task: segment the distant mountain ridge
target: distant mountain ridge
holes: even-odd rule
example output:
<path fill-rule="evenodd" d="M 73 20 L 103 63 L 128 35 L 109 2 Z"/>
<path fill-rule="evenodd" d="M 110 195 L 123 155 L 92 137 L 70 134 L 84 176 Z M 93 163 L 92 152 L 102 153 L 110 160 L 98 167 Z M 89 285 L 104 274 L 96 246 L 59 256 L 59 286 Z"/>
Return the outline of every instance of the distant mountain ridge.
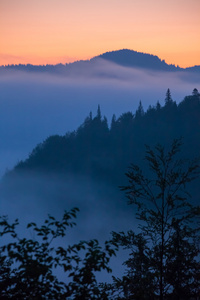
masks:
<path fill-rule="evenodd" d="M 163 60 L 162 60 L 157 56 L 150 54 L 135 51 L 127 49 L 122 49 L 124 50 L 121 50 L 109 52 L 104 53 L 97 57 L 98 58 L 99 57 L 115 63 L 123 66 L 130 67 L 134 67 L 151 69 L 158 70 L 169 71 L 173 71 L 180 70 L 181 68 L 174 65 L 169 65 Z"/>
<path fill-rule="evenodd" d="M 34 65 L 28 64 L 26 65 L 22 64 L 14 65 L 0 66 L 0 71 L 7 70 L 25 71 L 32 72 L 41 72 L 58 73 L 69 72 L 74 69 L 79 67 L 83 68 L 85 67 L 89 68 L 91 66 L 99 59 L 103 59 L 121 66 L 133 68 L 140 68 L 149 70 L 160 71 L 172 71 L 170 72 L 179 71 L 188 71 L 198 73 L 200 73 L 200 66 L 196 66 L 187 68 L 183 68 L 171 64 L 167 64 L 164 60 L 162 60 L 157 56 L 150 54 L 135 51 L 127 49 L 124 49 L 115 51 L 106 52 L 98 56 L 94 57 L 89 60 L 82 60 L 67 64 L 45 65 Z"/>

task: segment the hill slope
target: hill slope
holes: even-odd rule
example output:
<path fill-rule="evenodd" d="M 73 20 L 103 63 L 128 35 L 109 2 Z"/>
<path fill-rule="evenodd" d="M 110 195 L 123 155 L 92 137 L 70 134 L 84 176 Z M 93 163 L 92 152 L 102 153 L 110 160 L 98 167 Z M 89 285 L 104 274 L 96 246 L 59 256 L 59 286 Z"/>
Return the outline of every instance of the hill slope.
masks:
<path fill-rule="evenodd" d="M 200 155 L 200 94 L 195 94 L 188 96 L 178 105 L 169 96 L 163 108 L 159 103 L 154 107 L 150 106 L 145 114 L 141 102 L 135 113 L 129 112 L 124 113 L 117 119 L 113 116 L 110 129 L 108 126 L 107 119 L 101 116 L 100 106 L 95 117 L 90 113 L 81 126 L 74 132 L 70 132 L 63 136 L 55 135 L 48 138 L 43 142 L 35 147 L 27 160 L 18 163 L 13 170 L 5 176 L 3 182 L 9 182 L 10 178 L 13 180 L 18 174 L 29 173 L 48 174 L 59 174 L 84 176 L 114 187 L 123 184 L 125 179 L 124 174 L 130 164 L 134 162 L 142 164 L 145 151 L 145 144 L 152 146 L 158 143 L 163 144 L 167 149 L 173 140 L 178 138 L 183 137 L 183 151 L 182 156 L 188 158 L 192 158 Z"/>
<path fill-rule="evenodd" d="M 165 61 L 154 55 L 139 52 L 126 49 L 122 49 L 124 50 L 113 51 L 111 52 L 107 52 L 97 57 L 98 58 L 102 58 L 106 60 L 110 61 L 123 66 L 130 67 L 142 68 L 154 70 L 165 71 L 175 71 L 180 70 L 182 69 L 173 65 L 168 65 Z"/>

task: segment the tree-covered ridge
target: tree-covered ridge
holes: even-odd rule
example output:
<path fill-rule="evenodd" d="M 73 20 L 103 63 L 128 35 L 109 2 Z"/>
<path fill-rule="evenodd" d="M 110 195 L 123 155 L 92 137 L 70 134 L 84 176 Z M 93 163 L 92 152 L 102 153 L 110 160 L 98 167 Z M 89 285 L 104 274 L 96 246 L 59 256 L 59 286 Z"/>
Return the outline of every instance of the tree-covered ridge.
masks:
<path fill-rule="evenodd" d="M 200 147 L 200 95 L 195 88 L 193 94 L 185 97 L 183 101 L 178 104 L 173 100 L 170 90 L 168 89 L 163 107 L 158 101 L 155 106 L 150 106 L 145 113 L 141 101 L 135 113 L 128 111 L 117 118 L 114 114 L 109 128 L 106 117 L 102 117 L 100 107 L 98 107 L 97 114 L 93 117 L 91 112 L 80 127 L 75 132 L 70 132 L 63 136 L 55 135 L 49 137 L 35 148 L 26 160 L 18 163 L 14 169 L 14 172 L 26 170 L 33 171 L 35 170 L 43 172 L 61 172 L 65 173 L 70 172 L 91 175 L 103 180 L 107 180 L 119 185 L 123 174 L 128 166 L 132 161 L 141 159 L 141 149 L 144 149 L 144 144 L 153 145 L 159 142 L 164 145 L 168 145 L 170 141 L 176 138 L 183 137 L 184 141 L 183 151 L 187 157 L 198 156 Z"/>

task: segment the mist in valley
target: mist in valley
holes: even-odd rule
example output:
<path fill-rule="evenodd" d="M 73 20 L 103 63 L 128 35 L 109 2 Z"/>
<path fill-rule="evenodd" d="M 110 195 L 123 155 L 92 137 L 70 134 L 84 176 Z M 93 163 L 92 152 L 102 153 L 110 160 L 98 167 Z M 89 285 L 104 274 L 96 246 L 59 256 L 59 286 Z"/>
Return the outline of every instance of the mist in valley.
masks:
<path fill-rule="evenodd" d="M 0 88 L 1 92 L 0 101 L 0 134 L 1 138 L 0 145 L 0 153 L 3 158 L 1 162 L 0 171 L 1 176 L 5 172 L 6 168 L 10 169 L 20 160 L 26 158 L 33 148 L 49 136 L 55 134 L 59 134 L 64 135 L 66 132 L 76 130 L 81 124 L 90 111 L 96 114 L 97 106 L 100 105 L 102 114 L 107 116 L 109 123 L 113 114 L 118 117 L 123 113 L 129 111 L 135 112 L 141 99 L 145 111 L 149 105 L 156 105 L 157 100 L 163 105 L 166 91 L 170 87 L 173 99 L 178 103 L 196 87 L 199 78 L 198 74 L 180 71 L 174 72 L 162 72 L 131 68 L 120 66 L 116 64 L 99 59 L 91 68 L 87 68 L 80 66 L 67 73 L 56 74 L 41 72 L 24 72 L 12 70 L 1 70 L 0 75 Z"/>

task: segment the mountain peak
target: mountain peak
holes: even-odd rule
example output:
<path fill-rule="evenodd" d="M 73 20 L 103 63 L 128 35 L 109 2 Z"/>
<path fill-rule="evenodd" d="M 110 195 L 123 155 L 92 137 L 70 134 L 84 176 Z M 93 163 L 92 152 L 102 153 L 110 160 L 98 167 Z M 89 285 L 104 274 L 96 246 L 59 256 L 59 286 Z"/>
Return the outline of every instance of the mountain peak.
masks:
<path fill-rule="evenodd" d="M 94 58 L 94 59 L 101 58 L 115 63 L 126 67 L 135 67 L 149 69 L 165 71 L 174 71 L 180 68 L 173 65 L 169 65 L 163 60 L 162 60 L 157 56 L 150 54 L 139 52 L 132 50 L 126 49 L 122 49 L 120 50 L 113 51 L 109 52 L 106 52 Z"/>

